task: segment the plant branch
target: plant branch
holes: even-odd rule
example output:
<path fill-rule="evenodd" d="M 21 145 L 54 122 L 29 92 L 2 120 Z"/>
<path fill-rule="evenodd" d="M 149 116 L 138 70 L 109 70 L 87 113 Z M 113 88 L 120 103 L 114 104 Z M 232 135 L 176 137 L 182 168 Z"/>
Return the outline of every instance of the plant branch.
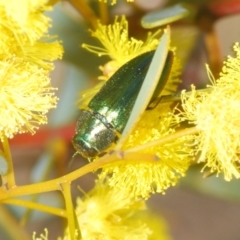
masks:
<path fill-rule="evenodd" d="M 2 203 L 14 205 L 20 206 L 37 210 L 50 213 L 51 214 L 66 218 L 67 218 L 67 214 L 65 209 L 55 208 L 56 207 L 51 207 L 41 204 L 33 202 L 20 199 L 6 199 L 2 201 Z"/>
<path fill-rule="evenodd" d="M 10 188 L 10 189 L 15 187 L 16 185 L 15 181 L 13 165 L 11 153 L 9 143 L 7 138 L 5 137 L 4 136 L 4 141 L 2 142 L 4 153 L 4 155 L 6 159 L 8 165 L 7 180 L 7 187 Z"/>
<path fill-rule="evenodd" d="M 70 183 L 80 177 L 88 173 L 96 170 L 111 163 L 120 161 L 125 160 L 134 162 L 135 161 L 139 162 L 139 157 L 136 152 L 144 149 L 158 145 L 162 145 L 173 141 L 178 138 L 189 135 L 198 133 L 200 131 L 195 127 L 185 129 L 172 134 L 155 141 L 133 148 L 129 149 L 124 152 L 118 151 L 107 154 L 100 158 L 62 177 L 47 181 L 24 186 L 14 187 L 10 189 L 6 189 L 0 188 L 0 201 L 8 198 L 12 198 L 18 196 L 47 192 L 57 190 L 62 191 L 62 186 L 66 183 Z M 151 154 L 145 154 L 142 158 L 144 162 L 149 161 L 155 161 L 156 157 Z M 141 152 L 141 157 L 143 154 Z"/>
<path fill-rule="evenodd" d="M 137 158 L 136 153 L 126 152 L 121 152 L 113 152 L 102 157 L 64 176 L 51 180 L 47 181 L 23 186 L 19 186 L 11 189 L 7 189 L 0 188 L 0 201 L 10 198 L 27 195 L 46 192 L 53 191 L 57 190 L 62 191 L 62 185 L 65 183 L 69 183 L 86 174 L 95 171 L 100 168 L 108 164 L 124 160 L 131 161 L 135 162 L 136 160 L 139 164 L 139 158 Z M 148 154 L 142 154 L 141 152 L 141 156 L 145 155 L 144 156 L 142 161 L 146 162 L 147 161 L 155 161 L 154 155 Z"/>
<path fill-rule="evenodd" d="M 69 1 L 81 14 L 90 25 L 93 29 L 96 29 L 97 25 L 97 19 L 98 19 L 95 13 L 94 12 L 86 2 L 85 0 L 69 0 Z"/>
<path fill-rule="evenodd" d="M 65 206 L 67 213 L 68 224 L 69 232 L 71 239 L 76 239 L 76 229 L 79 229 L 79 225 L 76 217 L 75 216 L 75 212 L 72 201 L 71 190 L 71 182 L 67 182 L 67 181 L 61 184 L 62 188 L 62 192 L 64 197 L 65 202 Z M 80 229 L 78 233 L 78 238 L 81 239 Z"/>
<path fill-rule="evenodd" d="M 200 130 L 195 127 L 190 127 L 192 128 L 189 128 L 182 130 L 179 131 L 154 141 L 144 144 L 143 144 L 140 146 L 135 147 L 127 150 L 126 152 L 134 152 L 146 149 L 147 148 L 153 147 L 157 145 L 161 145 L 166 144 L 175 140 L 178 138 L 183 137 L 189 135 L 198 133 Z"/>
<path fill-rule="evenodd" d="M 106 25 L 109 21 L 109 16 L 108 7 L 107 9 L 108 5 L 103 1 L 99 1 L 99 6 L 100 18 L 101 24 L 102 24 Z"/>

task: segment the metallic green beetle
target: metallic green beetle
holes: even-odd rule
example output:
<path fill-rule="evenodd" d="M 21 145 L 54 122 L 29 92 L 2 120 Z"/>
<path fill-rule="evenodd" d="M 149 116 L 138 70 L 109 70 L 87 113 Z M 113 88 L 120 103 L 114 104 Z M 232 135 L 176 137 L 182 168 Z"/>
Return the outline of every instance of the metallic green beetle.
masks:
<path fill-rule="evenodd" d="M 172 65 L 173 53 L 168 51 L 170 43 L 170 27 L 168 26 L 164 31 L 154 55 L 154 51 L 143 54 L 133 59 L 121 67 L 107 82 L 102 88 L 93 98 L 90 102 L 87 109 L 81 109 L 79 118 L 77 123 L 76 132 L 72 141 L 74 146 L 78 153 L 87 158 L 92 158 L 104 152 L 110 148 L 116 143 L 115 149 L 119 150 L 134 126 L 145 109 L 152 108 L 158 103 L 159 96 L 166 83 Z M 151 28 L 169 23 L 175 21 L 184 17 L 188 14 L 188 10 L 183 6 L 178 4 L 159 12 L 150 13 L 142 19 L 142 26 L 146 28 Z"/>
<path fill-rule="evenodd" d="M 141 87 L 146 75 L 155 51 L 151 51 L 136 57 L 125 64 L 113 75 L 92 99 L 88 105 L 88 109 L 81 109 L 79 118 L 77 123 L 76 132 L 72 141 L 77 152 L 84 157 L 88 158 L 92 158 L 109 149 L 112 145 L 118 141 L 125 127 Z M 169 51 L 167 59 L 156 89 L 152 95 L 151 103 L 156 100 L 166 83 L 172 64 L 173 53 Z"/>

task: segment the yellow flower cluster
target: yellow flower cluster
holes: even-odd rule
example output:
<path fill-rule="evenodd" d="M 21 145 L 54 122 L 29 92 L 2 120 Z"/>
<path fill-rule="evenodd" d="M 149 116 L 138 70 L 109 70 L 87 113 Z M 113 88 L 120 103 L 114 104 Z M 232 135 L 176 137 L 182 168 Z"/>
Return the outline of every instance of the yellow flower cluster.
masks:
<path fill-rule="evenodd" d="M 14 134 L 26 132 L 34 133 L 34 129 L 36 128 L 36 124 L 45 124 L 47 120 L 46 114 L 49 108 L 55 107 L 57 99 L 52 92 L 53 89 L 50 85 L 46 70 L 39 68 L 35 65 L 23 61 L 16 57 L 13 57 L 7 61 L 0 61 L 0 100 L 1 104 L 0 111 L 0 138 L 4 140 L 4 135 L 8 138 L 12 138 Z"/>
<path fill-rule="evenodd" d="M 166 240 L 171 240 L 171 237 L 169 236 L 167 224 L 165 222 L 160 216 L 155 214 L 148 210 L 145 202 L 141 199 L 136 200 L 126 189 L 119 190 L 110 188 L 106 183 L 98 182 L 92 190 L 82 198 L 77 198 L 77 205 L 75 210 L 81 233 L 81 239 L 86 240 Z M 48 231 L 46 228 L 43 233 L 38 238 L 34 231 L 32 240 L 48 240 Z M 70 240 L 71 238 L 67 227 L 63 238 L 58 238 L 58 240 Z M 73 239 L 79 239 L 78 231 L 76 229 L 75 238 Z"/>
<path fill-rule="evenodd" d="M 159 35 L 161 32 L 161 30 L 156 31 L 153 35 L 150 31 L 145 41 L 138 40 L 132 37 L 130 39 L 128 32 L 128 23 L 124 15 L 120 19 L 116 16 L 114 23 L 109 25 L 103 25 L 99 22 L 95 31 L 91 31 L 92 36 L 98 39 L 104 47 L 98 47 L 86 44 L 81 45 L 89 51 L 95 53 L 99 56 L 107 55 L 113 60 L 108 65 L 103 67 L 103 73 L 107 69 L 111 69 L 110 73 L 105 73 L 107 77 L 111 76 L 119 67 L 133 58 L 145 52 L 153 50 L 157 47 L 159 40 Z"/>
<path fill-rule="evenodd" d="M 209 168 L 211 172 L 216 174 L 223 173 L 225 180 L 230 181 L 233 177 L 240 178 L 239 164 L 240 148 L 240 123 L 239 119 L 240 113 L 240 70 L 240 51 L 239 44 L 235 44 L 234 49 L 237 56 L 234 58 L 229 56 L 225 62 L 219 79 L 216 82 L 208 69 L 210 80 L 212 81 L 212 85 L 207 87 L 211 89 L 210 93 L 197 93 L 194 87 L 193 87 L 191 96 L 185 93 L 182 94 L 183 107 L 185 112 L 183 113 L 184 119 L 182 120 L 187 120 L 196 125 L 197 129 L 199 130 L 199 134 L 195 136 L 196 150 L 196 154 L 200 152 L 200 156 L 198 162 L 205 162 L 205 168 Z"/>
<path fill-rule="evenodd" d="M 135 155 L 134 158 L 140 160 L 133 161 L 123 160 L 121 163 L 117 162 L 104 167 L 102 173 L 98 176 L 103 179 L 110 175 L 109 182 L 110 186 L 120 189 L 127 189 L 137 197 L 149 198 L 151 193 L 164 193 L 166 189 L 176 184 L 179 178 L 185 176 L 185 173 L 190 165 L 192 153 L 192 150 L 189 144 L 192 138 L 186 137 L 180 138 L 165 144 L 159 144 L 152 146 L 148 146 L 148 144 L 171 134 L 175 132 L 175 121 L 174 116 L 167 113 L 170 112 L 169 106 L 165 106 L 161 104 L 151 111 L 146 111 L 134 130 L 132 132 L 123 147 L 123 151 L 126 151 L 126 157 L 128 151 L 134 151 Z M 144 161 L 147 154 L 153 159 Z"/>
<path fill-rule="evenodd" d="M 29 0 L 24 0 L 20 3 L 16 0 L 4 1 L 6 0 L 0 0 L 0 13 L 1 17 L 0 24 L 0 96 L 1 101 L 0 114 L 0 138 L 3 142 L 4 137 L 11 138 L 17 133 L 28 132 L 34 133 L 34 129 L 40 124 L 47 123 L 46 114 L 48 110 L 56 106 L 57 99 L 53 92 L 54 88 L 50 86 L 49 72 L 53 67 L 52 61 L 62 56 L 62 47 L 58 41 L 50 42 L 52 37 L 46 35 L 50 24 L 50 18 L 43 14 L 43 11 L 51 9 L 47 4 L 48 0 L 39 0 L 35 1 Z"/>
<path fill-rule="evenodd" d="M 143 200 L 137 200 L 132 198 L 130 193 L 124 188 L 120 191 L 117 189 L 113 189 L 103 183 L 97 183 L 94 189 L 89 192 L 84 198 L 78 198 L 77 201 L 76 213 L 81 231 L 82 239 L 93 240 L 97 239 L 112 240 L 139 240 L 137 239 L 145 240 L 149 239 L 156 240 L 165 240 L 170 239 L 168 235 L 165 223 L 161 218 L 156 216 L 148 211 Z M 66 240 L 70 239 L 67 230 L 63 239 Z"/>
<path fill-rule="evenodd" d="M 52 69 L 53 65 L 45 61 L 51 61 L 62 56 L 62 48 L 58 41 L 48 42 L 52 37 L 46 35 L 47 31 L 50 26 L 50 18 L 43 14 L 44 11 L 51 10 L 51 7 L 46 5 L 48 1 L 44 0 L 30 1 L 32 0 L 23 0 L 20 5 L 18 0 L 14 0 L 8 1 L 0 0 L 0 13 L 1 17 L 0 24 L 1 33 L 0 40 L 0 59 L 2 60 L 8 58 L 13 55 L 23 58 L 26 61 L 37 64 L 41 67 L 47 69 Z"/>

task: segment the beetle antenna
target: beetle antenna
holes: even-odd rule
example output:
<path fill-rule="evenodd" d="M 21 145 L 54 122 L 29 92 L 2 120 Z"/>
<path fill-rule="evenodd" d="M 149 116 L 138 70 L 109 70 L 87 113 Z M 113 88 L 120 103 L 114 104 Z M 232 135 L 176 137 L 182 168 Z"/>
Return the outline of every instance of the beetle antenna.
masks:
<path fill-rule="evenodd" d="M 70 168 L 73 162 L 75 157 L 78 153 L 77 150 L 73 155 L 69 163 L 68 164 L 68 168 Z"/>

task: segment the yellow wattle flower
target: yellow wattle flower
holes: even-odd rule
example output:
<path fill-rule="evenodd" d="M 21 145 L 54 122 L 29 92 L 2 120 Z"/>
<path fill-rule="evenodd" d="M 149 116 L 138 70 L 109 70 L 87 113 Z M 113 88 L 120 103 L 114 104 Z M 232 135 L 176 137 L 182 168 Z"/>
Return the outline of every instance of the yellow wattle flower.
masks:
<path fill-rule="evenodd" d="M 20 5 L 18 0 L 14 0 L 6 1 L 0 0 L 0 13 L 1 17 L 0 24 L 1 33 L 0 38 L 0 60 L 8 58 L 13 55 L 24 58 L 26 62 L 31 62 L 40 66 L 40 68 L 44 68 L 50 70 L 53 68 L 53 64 L 49 62 L 61 57 L 63 51 L 62 47 L 58 41 L 51 42 L 54 37 L 48 36 L 47 32 L 50 25 L 51 18 L 43 14 L 44 11 L 51 10 L 51 7 L 47 5 L 48 1 L 46 0 L 38 0 L 34 1 L 30 0 L 23 0 Z"/>
<path fill-rule="evenodd" d="M 39 0 L 35 1 L 29 0 L 22 0 L 20 5 L 18 0 L 12 0 L 8 1 L 0 0 L 0 12 L 1 18 L 0 23 L 1 31 L 1 35 L 8 36 L 9 41 L 5 42 L 7 48 L 1 50 L 7 52 L 12 49 L 12 45 L 14 42 L 20 46 L 26 41 L 28 41 L 32 44 L 43 36 L 43 34 L 47 33 L 48 29 L 50 25 L 50 18 L 43 14 L 44 11 L 51 9 L 50 7 L 45 4 L 49 1 L 45 0 Z M 14 52 L 14 45 L 13 50 Z"/>
<path fill-rule="evenodd" d="M 28 62 L 35 64 L 40 68 L 42 68 L 48 70 L 53 70 L 54 66 L 52 61 L 53 61 L 57 59 L 61 59 L 63 52 L 63 48 L 59 41 L 55 40 L 54 42 L 48 42 L 46 41 L 52 38 L 50 37 L 45 37 L 45 43 L 42 39 L 42 41 L 38 41 L 31 45 L 30 46 L 29 42 L 25 42 L 21 47 L 16 48 L 16 50 L 14 54 Z"/>
<path fill-rule="evenodd" d="M 128 23 L 124 15 L 120 18 L 116 16 L 113 24 L 107 25 L 103 25 L 99 22 L 95 31 L 90 31 L 93 37 L 97 38 L 101 43 L 103 47 L 94 46 L 86 44 L 82 44 L 82 47 L 87 49 L 87 50 L 96 54 L 99 56 L 103 56 L 105 55 L 110 57 L 113 61 L 110 62 L 110 68 L 113 68 L 110 73 L 105 77 L 109 78 L 117 69 L 130 60 L 135 57 L 139 55 L 148 51 L 154 50 L 157 46 L 159 42 L 159 38 L 161 31 L 160 29 L 153 34 L 149 32 L 145 41 L 139 40 L 129 36 L 128 31 Z M 108 67 L 108 65 L 104 67 Z"/>
<path fill-rule="evenodd" d="M 165 222 L 159 217 L 157 217 L 148 212 L 144 200 L 135 200 L 125 188 L 120 191 L 116 188 L 111 188 L 105 183 L 99 182 L 85 197 L 77 199 L 76 213 L 81 231 L 82 239 L 91 240 L 101 239 L 108 240 L 146 240 L 150 239 L 161 240 L 169 240 L 170 238 L 167 232 L 167 228 Z M 64 240 L 70 240 L 67 229 Z M 158 226 L 157 229 L 155 227 L 156 221 Z M 151 238 L 153 235 L 158 238 Z M 156 230 L 155 235 L 152 232 Z"/>
<path fill-rule="evenodd" d="M 58 41 L 49 42 L 53 37 L 46 35 L 50 24 L 50 18 L 42 13 L 45 11 L 51 9 L 47 4 L 48 0 L 23 0 L 20 5 L 18 0 L 14 0 L 4 1 L 0 0 L 0 16 L 1 14 L 0 27 L 1 31 L 0 38 L 0 99 L 1 103 L 0 112 L 0 138 L 3 142 L 4 137 L 11 138 L 18 133 L 29 132 L 33 134 L 40 124 L 46 124 L 47 120 L 46 113 L 52 108 L 56 107 L 57 98 L 54 93 L 55 89 L 50 84 L 49 71 L 53 69 L 53 65 L 52 61 L 62 56 L 63 49 Z"/>
<path fill-rule="evenodd" d="M 46 70 L 38 68 L 37 66 L 26 62 L 13 56 L 10 58 L 0 62 L 0 100 L 1 104 L 0 109 L 0 139 L 3 141 L 4 137 L 11 138 L 16 134 L 26 132 L 34 133 L 39 124 L 46 124 L 47 120 L 46 113 L 52 108 L 56 107 L 57 98 L 54 94 L 54 88 L 50 84 L 50 80 L 47 74 Z"/>
<path fill-rule="evenodd" d="M 194 136 L 196 147 L 195 152 L 201 154 L 197 162 L 202 162 L 206 165 L 203 170 L 206 168 L 217 175 L 223 173 L 225 180 L 230 181 L 233 177 L 240 178 L 239 160 L 240 148 L 240 126 L 239 122 L 240 110 L 240 70 L 240 50 L 239 45 L 237 42 L 234 47 L 236 54 L 235 58 L 229 56 L 223 67 L 219 79 L 215 80 L 208 69 L 209 76 L 212 83 L 213 84 L 207 87 L 211 89 L 210 93 L 196 93 L 194 86 L 192 89 L 192 93 L 190 96 L 185 93 L 182 94 L 182 103 L 184 110 L 182 114 L 184 119 L 196 125 L 196 127 L 200 133 Z"/>
<path fill-rule="evenodd" d="M 81 232 L 81 239 L 84 240 L 160 240 L 171 240 L 169 233 L 168 227 L 164 219 L 148 210 L 145 202 L 141 199 L 136 199 L 125 189 L 120 190 L 111 188 L 105 183 L 99 181 L 93 189 L 82 198 L 78 197 L 77 199 L 76 214 L 77 219 Z M 43 234 L 37 237 L 34 231 L 32 240 L 48 240 L 48 230 L 45 229 Z M 57 240 L 71 240 L 69 233 L 69 229 L 67 228 L 63 237 Z M 73 240 L 78 240 L 79 238 L 78 230 L 76 230 L 76 236 Z"/>
<path fill-rule="evenodd" d="M 122 148 L 123 153 L 123 157 L 122 161 L 107 165 L 99 175 L 100 179 L 108 178 L 109 185 L 119 189 L 128 189 L 136 198 L 141 197 L 147 199 L 154 193 L 165 193 L 165 190 L 172 186 L 176 185 L 180 177 L 184 176 L 191 163 L 192 150 L 190 144 L 192 138 L 186 137 L 180 138 L 166 144 L 159 144 L 153 147 L 145 146 L 144 145 L 169 135 L 175 132 L 176 124 L 176 120 L 170 111 L 169 105 L 159 104 L 155 109 L 145 112 L 143 117 L 142 117 Z M 131 161 L 124 156 L 124 152 L 128 153 L 129 150 L 134 156 L 135 161 Z M 148 156 L 148 160 L 144 159 Z"/>

